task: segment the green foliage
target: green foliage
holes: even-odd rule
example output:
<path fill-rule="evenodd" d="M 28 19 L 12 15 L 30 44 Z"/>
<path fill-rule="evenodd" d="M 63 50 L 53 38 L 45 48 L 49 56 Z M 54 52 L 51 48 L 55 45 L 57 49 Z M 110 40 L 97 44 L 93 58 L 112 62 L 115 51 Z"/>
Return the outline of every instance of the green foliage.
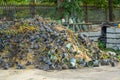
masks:
<path fill-rule="evenodd" d="M 36 5 L 43 6 L 52 7 L 57 5 L 53 2 L 49 3 L 50 2 L 46 2 L 42 3 L 35 3 Z"/>
<path fill-rule="evenodd" d="M 108 6 L 108 0 L 100 0 L 96 1 L 96 6 L 98 7 L 102 7 L 107 8 Z"/>
<path fill-rule="evenodd" d="M 70 0 L 64 0 L 58 7 L 58 8 L 62 8 L 63 12 L 62 10 L 62 13 L 65 17 L 66 15 L 70 17 L 73 13 L 80 15 L 81 13 L 80 3 L 79 0 L 74 0 L 68 1 Z"/>
<path fill-rule="evenodd" d="M 3 10 L 0 10 L 0 14 L 3 14 Z"/>
<path fill-rule="evenodd" d="M 52 3 L 54 3 L 52 2 L 57 3 L 57 0 L 41 0 L 42 3 L 47 2 Z"/>
<path fill-rule="evenodd" d="M 108 6 L 108 0 L 80 0 L 82 4 L 86 4 L 85 3 L 92 6 L 92 5 L 98 7 L 99 8 L 103 7 L 104 8 L 108 8 L 109 4 Z M 113 0 L 114 7 L 115 6 L 119 6 L 120 4 L 120 0 Z"/>
<path fill-rule="evenodd" d="M 119 4 L 120 6 L 120 0 L 113 0 L 113 2 L 116 6 L 117 5 Z"/>
<path fill-rule="evenodd" d="M 105 49 L 105 43 L 104 42 L 99 40 L 98 43 L 98 47 L 101 49 Z"/>
<path fill-rule="evenodd" d="M 66 2 L 66 4 L 70 4 L 67 2 L 71 1 L 72 3 L 72 4 L 77 3 L 80 4 L 78 3 L 84 4 L 85 3 L 94 5 L 92 4 L 94 4 L 99 7 L 107 7 L 108 5 L 108 0 L 63 0 L 63 3 Z M 5 3 L 9 3 L 7 4 L 11 3 L 20 4 L 25 4 L 29 5 L 30 1 L 36 1 L 34 0 L 0 0 L 0 4 Z M 57 4 L 57 1 L 59 0 L 36 0 L 37 2 L 38 3 L 43 4 L 47 2 L 50 4 L 53 3 Z M 114 5 L 120 5 L 120 0 L 113 0 Z"/>
<path fill-rule="evenodd" d="M 80 0 L 84 5 L 84 3 L 88 4 L 92 3 L 97 0 Z"/>
<path fill-rule="evenodd" d="M 106 52 L 110 51 L 115 52 L 115 50 L 111 48 L 104 48 L 105 53 Z"/>
<path fill-rule="evenodd" d="M 120 62 L 120 55 L 118 55 L 117 58 Z"/>
<path fill-rule="evenodd" d="M 29 4 L 29 0 L 0 0 L 0 5 L 6 5 L 4 4 L 8 5 L 12 5 L 10 4 L 15 5 L 24 5 L 22 4 L 27 5 Z"/>

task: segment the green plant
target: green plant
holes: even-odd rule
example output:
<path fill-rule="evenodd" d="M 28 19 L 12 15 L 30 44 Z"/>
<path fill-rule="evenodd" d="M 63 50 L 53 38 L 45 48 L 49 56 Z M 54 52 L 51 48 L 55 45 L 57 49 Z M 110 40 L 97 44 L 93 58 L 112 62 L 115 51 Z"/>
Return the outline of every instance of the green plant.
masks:
<path fill-rule="evenodd" d="M 103 41 L 99 40 L 98 43 L 98 47 L 101 49 L 105 49 L 105 43 Z"/>
<path fill-rule="evenodd" d="M 118 55 L 117 58 L 120 62 L 120 55 Z"/>
<path fill-rule="evenodd" d="M 80 15 L 81 14 L 80 1 L 78 0 L 66 0 L 62 1 L 62 3 L 58 6 L 59 10 L 61 7 L 62 11 L 62 15 L 65 16 L 71 17 L 72 14 L 75 14 Z"/>

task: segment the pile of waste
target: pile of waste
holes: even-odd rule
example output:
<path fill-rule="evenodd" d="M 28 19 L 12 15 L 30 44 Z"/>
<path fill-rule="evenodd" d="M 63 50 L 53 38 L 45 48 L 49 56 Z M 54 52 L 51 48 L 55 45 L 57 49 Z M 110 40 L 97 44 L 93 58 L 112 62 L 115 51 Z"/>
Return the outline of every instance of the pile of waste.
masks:
<path fill-rule="evenodd" d="M 36 68 L 44 70 L 56 70 L 69 69 L 73 69 L 85 67 L 92 67 L 102 65 L 107 65 L 112 64 L 110 65 L 115 66 L 115 62 L 119 62 L 118 61 L 116 57 L 116 53 L 112 52 L 105 53 L 98 48 L 96 43 L 90 40 L 89 39 L 86 35 L 76 34 L 72 31 L 62 26 L 57 24 L 56 22 L 46 19 L 44 19 L 40 17 L 37 17 L 39 18 L 20 20 L 22 21 L 16 21 L 13 23 L 15 24 L 10 26 L 5 29 L 0 28 L 0 68 L 3 69 L 7 69 L 11 68 L 20 69 Z"/>

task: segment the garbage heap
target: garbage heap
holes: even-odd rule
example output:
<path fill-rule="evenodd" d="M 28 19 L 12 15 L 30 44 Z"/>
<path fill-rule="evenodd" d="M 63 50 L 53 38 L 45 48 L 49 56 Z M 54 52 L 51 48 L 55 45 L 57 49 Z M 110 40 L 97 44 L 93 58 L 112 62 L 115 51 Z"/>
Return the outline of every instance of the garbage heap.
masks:
<path fill-rule="evenodd" d="M 92 41 L 89 40 L 85 35 L 77 34 L 76 34 L 72 31 L 60 25 L 59 25 L 55 22 L 43 19 L 43 18 L 37 18 L 33 19 L 28 19 L 20 21 L 16 21 L 15 24 L 5 29 L 0 29 L 0 68 L 3 69 L 15 68 L 16 69 L 26 69 L 30 68 L 31 69 L 36 68 L 44 70 L 55 70 L 70 69 L 74 69 L 89 66 L 99 66 L 99 61 L 105 59 L 107 61 L 109 56 L 98 48 L 96 43 Z"/>

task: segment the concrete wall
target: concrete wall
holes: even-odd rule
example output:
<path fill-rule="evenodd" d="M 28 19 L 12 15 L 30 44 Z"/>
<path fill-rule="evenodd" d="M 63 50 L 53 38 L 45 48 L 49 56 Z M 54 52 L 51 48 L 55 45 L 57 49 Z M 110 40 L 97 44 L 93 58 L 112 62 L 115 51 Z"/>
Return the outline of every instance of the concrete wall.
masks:
<path fill-rule="evenodd" d="M 107 28 L 106 37 L 107 41 L 106 39 L 106 48 L 113 48 L 117 46 L 117 48 L 118 46 L 120 50 L 120 28 L 109 27 L 111 28 Z M 86 35 L 91 39 L 89 40 L 98 41 L 98 39 L 101 35 L 101 31 L 97 31 L 99 32 L 84 32 L 80 34 L 84 34 Z"/>
<path fill-rule="evenodd" d="M 90 40 L 97 41 L 98 41 L 99 36 L 100 38 L 101 32 L 102 31 L 97 31 L 99 32 L 84 32 L 80 34 L 84 34 L 88 36 Z"/>
<path fill-rule="evenodd" d="M 107 34 L 106 35 L 107 39 L 106 42 L 107 40 L 106 47 L 109 48 L 114 48 L 116 46 L 120 48 L 120 28 L 116 28 L 112 27 L 114 28 L 107 28 Z"/>

